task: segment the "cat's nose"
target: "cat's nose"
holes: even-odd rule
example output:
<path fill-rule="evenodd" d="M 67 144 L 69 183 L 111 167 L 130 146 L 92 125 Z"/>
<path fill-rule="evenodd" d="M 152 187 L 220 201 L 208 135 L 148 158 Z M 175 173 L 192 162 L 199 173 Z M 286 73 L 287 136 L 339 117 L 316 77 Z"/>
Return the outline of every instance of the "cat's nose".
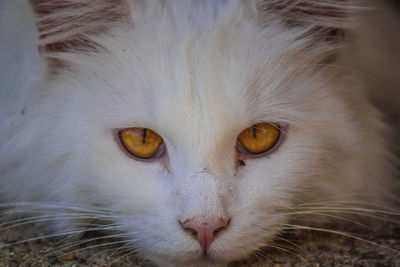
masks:
<path fill-rule="evenodd" d="M 199 223 L 192 220 L 189 220 L 181 224 L 184 229 L 193 235 L 193 237 L 197 240 L 201 247 L 204 254 L 206 254 L 207 251 L 212 242 L 214 241 L 218 234 L 228 226 L 230 222 L 230 219 L 218 219 L 209 222 Z"/>

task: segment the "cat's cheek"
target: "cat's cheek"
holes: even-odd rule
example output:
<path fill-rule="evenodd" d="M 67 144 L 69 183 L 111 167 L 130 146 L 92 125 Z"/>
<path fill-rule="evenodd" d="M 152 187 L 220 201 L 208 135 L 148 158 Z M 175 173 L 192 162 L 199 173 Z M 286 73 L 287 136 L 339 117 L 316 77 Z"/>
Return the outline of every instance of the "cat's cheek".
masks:
<path fill-rule="evenodd" d="M 144 213 L 159 203 L 162 189 L 159 182 L 159 177 L 165 170 L 161 163 L 151 163 L 136 161 L 126 156 L 112 140 L 93 138 L 87 141 L 86 147 L 79 156 L 84 159 L 79 163 L 79 175 L 81 178 L 81 188 L 86 188 L 80 196 L 92 203 L 99 203 L 106 207 L 112 207 L 114 212 L 134 215 Z"/>
<path fill-rule="evenodd" d="M 161 262 L 174 260 L 171 255 L 179 255 L 180 260 L 194 260 L 201 250 L 192 239 L 184 233 L 176 219 L 176 208 L 165 198 L 166 192 L 165 184 L 161 183 L 159 179 L 167 179 L 165 170 L 161 164 L 135 161 L 129 158 L 126 160 L 120 157 L 94 158 L 93 162 L 97 167 L 98 171 L 88 173 L 94 167 L 88 166 L 86 171 L 91 177 L 91 181 L 89 193 L 90 201 L 97 202 L 109 209 L 114 216 L 112 223 L 118 227 L 125 235 L 124 239 L 131 240 L 131 247 L 140 247 L 143 254 Z M 102 166 L 101 170 L 97 166 Z"/>
<path fill-rule="evenodd" d="M 308 178 L 308 173 L 307 168 L 314 160 L 318 153 L 311 154 L 306 157 L 298 147 L 313 138 L 293 127 L 288 137 L 276 153 L 272 154 L 268 157 L 248 159 L 245 166 L 238 169 L 237 175 L 238 179 L 238 190 L 239 194 L 235 203 L 230 206 L 230 213 L 232 216 L 232 227 L 227 234 L 227 238 L 233 238 L 239 242 L 241 248 L 246 247 L 241 251 L 235 251 L 234 245 L 222 247 L 224 236 L 215 243 L 215 249 L 223 251 L 219 253 L 233 253 L 244 256 L 254 250 L 258 248 L 255 244 L 259 244 L 271 239 L 287 221 L 288 208 L 294 207 L 292 201 L 297 190 L 303 187 Z M 303 174 L 297 170 L 304 170 Z"/>
<path fill-rule="evenodd" d="M 126 234 L 128 239 L 132 240 L 132 247 L 141 247 L 141 253 L 149 257 L 165 266 L 166 262 L 189 262 L 198 260 L 202 256 L 200 247 L 198 245 L 191 236 L 187 235 L 181 228 L 177 221 L 173 220 L 174 216 L 173 210 L 161 204 L 157 207 L 152 207 L 152 210 L 139 216 L 135 216 L 131 217 L 127 216 L 121 218 L 118 222 Z"/>

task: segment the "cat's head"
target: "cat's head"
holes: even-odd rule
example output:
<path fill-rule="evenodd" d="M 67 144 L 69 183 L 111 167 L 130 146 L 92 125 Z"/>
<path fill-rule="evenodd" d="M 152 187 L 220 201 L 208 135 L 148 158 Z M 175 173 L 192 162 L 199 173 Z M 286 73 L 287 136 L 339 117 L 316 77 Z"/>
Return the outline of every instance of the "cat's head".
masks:
<path fill-rule="evenodd" d="M 31 0 L 40 20 L 42 53 L 49 61 L 49 74 L 37 101 L 41 104 L 34 115 L 35 125 L 47 125 L 41 136 L 44 145 L 40 149 L 49 163 L 60 167 L 56 170 L 42 175 L 50 177 L 49 190 L 62 200 L 105 207 L 116 217 L 112 220 L 141 254 L 158 263 L 215 262 L 238 259 L 265 245 L 278 232 L 284 229 L 288 214 L 300 203 L 319 197 L 328 199 L 341 192 L 347 194 L 355 182 L 346 175 L 361 176 L 362 169 L 350 172 L 347 165 L 361 160 L 359 154 L 353 150 L 363 142 L 360 126 L 354 123 L 351 109 L 342 94 L 351 84 L 341 70 L 327 64 L 336 60 L 342 41 L 342 29 L 348 1 L 133 1 L 39 1 Z M 375 111 L 366 109 L 366 115 L 375 118 Z M 35 166 L 38 176 L 46 166 Z M 352 94 L 359 94 L 354 86 Z"/>

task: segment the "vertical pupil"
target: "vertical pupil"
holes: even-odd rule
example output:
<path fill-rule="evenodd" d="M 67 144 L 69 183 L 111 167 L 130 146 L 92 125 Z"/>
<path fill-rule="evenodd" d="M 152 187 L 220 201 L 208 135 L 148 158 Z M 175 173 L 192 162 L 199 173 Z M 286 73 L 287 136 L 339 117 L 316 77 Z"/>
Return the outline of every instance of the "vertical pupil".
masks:
<path fill-rule="evenodd" d="M 252 128 L 252 133 L 254 138 L 256 138 L 256 133 L 257 129 L 256 125 L 253 125 Z"/>
<path fill-rule="evenodd" d="M 145 144 L 146 140 L 147 130 L 145 127 L 143 130 L 142 141 L 142 143 Z"/>

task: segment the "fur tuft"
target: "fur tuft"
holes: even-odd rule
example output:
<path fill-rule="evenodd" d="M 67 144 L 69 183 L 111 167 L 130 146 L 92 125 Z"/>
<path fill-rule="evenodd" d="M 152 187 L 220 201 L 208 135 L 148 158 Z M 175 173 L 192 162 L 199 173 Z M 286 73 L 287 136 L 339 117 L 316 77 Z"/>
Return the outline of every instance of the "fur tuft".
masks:
<path fill-rule="evenodd" d="M 107 31 L 121 22 L 126 22 L 132 19 L 133 8 L 129 0 L 56 0 L 50 1 L 34 0 L 30 0 L 33 9 L 37 15 L 38 19 L 38 26 L 40 34 L 40 45 L 47 51 L 62 51 L 74 49 L 78 49 L 82 50 L 85 46 L 92 49 L 97 45 L 90 42 L 89 36 Z"/>

